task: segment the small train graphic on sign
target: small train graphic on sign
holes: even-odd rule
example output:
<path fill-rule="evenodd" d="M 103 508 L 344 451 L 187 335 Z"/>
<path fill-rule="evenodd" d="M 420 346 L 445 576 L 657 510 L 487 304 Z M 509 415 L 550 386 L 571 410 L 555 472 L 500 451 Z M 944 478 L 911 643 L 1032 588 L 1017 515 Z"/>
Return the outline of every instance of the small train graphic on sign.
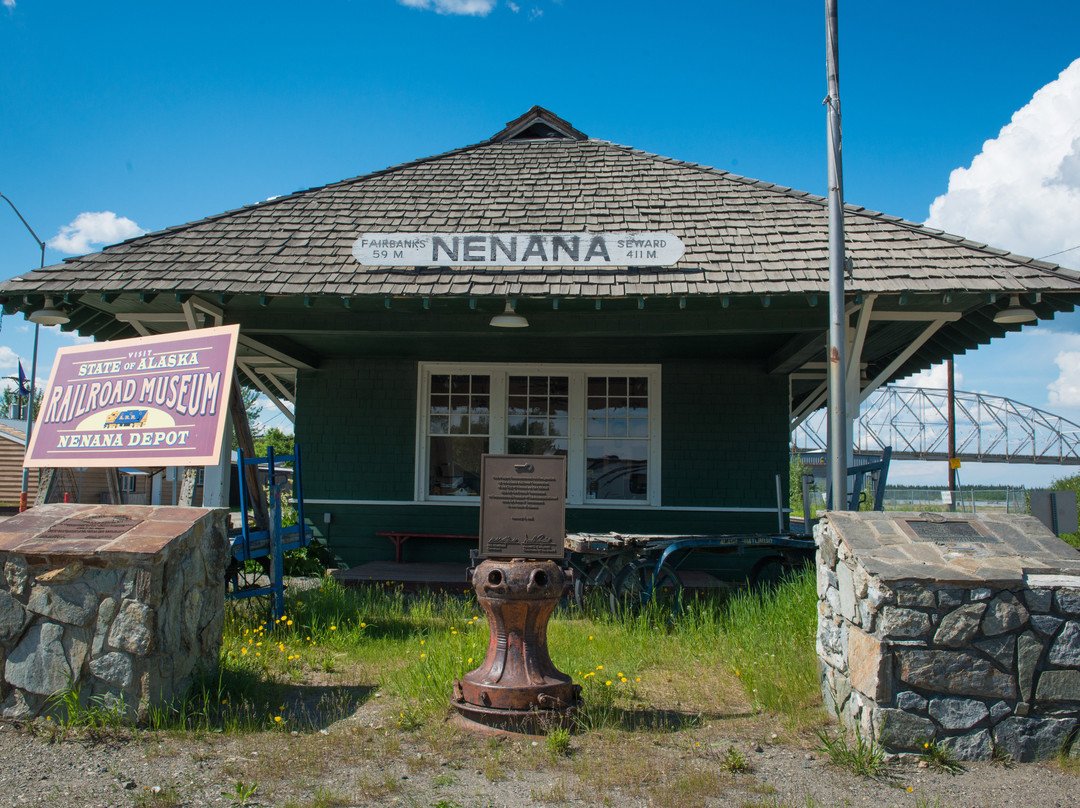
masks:
<path fill-rule="evenodd" d="M 108 414 L 103 428 L 140 427 L 144 425 L 150 410 L 142 409 L 131 410 L 115 411 Z"/>

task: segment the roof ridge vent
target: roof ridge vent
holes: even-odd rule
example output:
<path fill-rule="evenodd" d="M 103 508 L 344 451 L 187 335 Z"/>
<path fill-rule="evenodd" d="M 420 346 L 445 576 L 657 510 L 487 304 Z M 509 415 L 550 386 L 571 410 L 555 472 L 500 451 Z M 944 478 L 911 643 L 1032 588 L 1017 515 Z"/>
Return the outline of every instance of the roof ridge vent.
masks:
<path fill-rule="evenodd" d="M 519 118 L 509 121 L 504 129 L 492 136 L 489 142 L 501 142 L 531 140 L 562 139 L 579 141 L 588 139 L 587 135 L 574 128 L 571 124 L 543 107 L 534 106 Z"/>

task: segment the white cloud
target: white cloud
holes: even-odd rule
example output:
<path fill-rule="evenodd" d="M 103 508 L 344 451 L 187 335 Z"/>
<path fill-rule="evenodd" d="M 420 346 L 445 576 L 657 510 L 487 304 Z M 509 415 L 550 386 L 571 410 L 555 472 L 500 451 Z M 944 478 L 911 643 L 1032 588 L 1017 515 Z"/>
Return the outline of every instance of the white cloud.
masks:
<path fill-rule="evenodd" d="M 397 0 L 401 5 L 427 10 L 431 9 L 440 14 L 455 15 L 485 16 L 492 11 L 498 0 Z"/>
<path fill-rule="evenodd" d="M 124 217 L 119 217 L 111 211 L 81 213 L 69 224 L 61 227 L 58 234 L 47 242 L 48 246 L 58 251 L 70 254 L 83 254 L 91 251 L 91 245 L 102 245 L 113 244 L 123 240 L 141 235 L 147 232 L 133 221 Z"/>
<path fill-rule="evenodd" d="M 19 359 L 18 355 L 8 346 L 0 346 L 0 371 L 15 370 L 17 367 Z"/>
<path fill-rule="evenodd" d="M 928 369 L 912 375 L 895 383 L 898 386 L 914 387 L 926 389 L 947 389 L 947 365 L 943 362 Z M 962 390 L 963 374 L 954 369 L 954 387 L 958 390 Z"/>
<path fill-rule="evenodd" d="M 1060 371 L 1058 378 L 1048 385 L 1048 398 L 1051 406 L 1080 407 L 1080 352 L 1074 351 L 1063 351 L 1058 353 L 1054 360 Z"/>
<path fill-rule="evenodd" d="M 3 6 L 9 9 L 14 9 L 16 6 L 16 0 L 2 0 Z"/>
<path fill-rule="evenodd" d="M 520 11 L 520 6 L 513 2 L 508 1 L 506 4 L 512 12 L 517 13 Z"/>
<path fill-rule="evenodd" d="M 1038 90 L 1028 104 L 1016 112 L 995 139 L 987 140 L 969 168 L 957 168 L 950 174 L 948 192 L 933 201 L 926 224 L 1028 256 L 1039 257 L 1080 245 L 1080 58 L 1064 69 L 1057 79 Z M 1080 250 L 1073 250 L 1048 260 L 1080 269 Z"/>
<path fill-rule="evenodd" d="M 84 336 L 72 331 L 61 331 L 57 325 L 56 329 L 59 335 L 64 338 L 77 345 L 94 343 L 94 340 L 92 336 Z"/>

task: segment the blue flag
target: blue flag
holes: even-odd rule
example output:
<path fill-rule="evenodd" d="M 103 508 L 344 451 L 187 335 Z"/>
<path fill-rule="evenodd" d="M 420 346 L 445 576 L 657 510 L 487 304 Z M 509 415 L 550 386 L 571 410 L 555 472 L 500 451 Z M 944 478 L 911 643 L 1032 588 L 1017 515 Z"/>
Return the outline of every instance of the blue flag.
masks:
<path fill-rule="evenodd" d="M 26 376 L 20 360 L 19 367 L 19 384 L 18 395 L 23 398 L 29 397 L 30 393 L 30 383 Z"/>

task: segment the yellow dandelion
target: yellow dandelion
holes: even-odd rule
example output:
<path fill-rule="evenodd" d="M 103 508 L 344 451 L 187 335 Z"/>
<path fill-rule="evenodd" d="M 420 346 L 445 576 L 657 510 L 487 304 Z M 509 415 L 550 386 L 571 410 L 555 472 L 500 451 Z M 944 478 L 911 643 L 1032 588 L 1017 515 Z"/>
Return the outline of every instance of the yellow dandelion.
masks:
<path fill-rule="evenodd" d="M 588 638 L 591 642 L 594 638 L 591 634 Z"/>
<path fill-rule="evenodd" d="M 280 716 L 275 716 L 274 719 L 275 723 L 279 723 L 282 721 L 282 717 L 279 715 Z"/>
<path fill-rule="evenodd" d="M 420 656 L 421 660 L 422 659 L 426 657 L 426 654 L 425 653 L 421 653 Z"/>
<path fill-rule="evenodd" d="M 241 649 L 241 654 L 245 655 L 248 653 L 248 649 L 246 647 Z"/>
<path fill-rule="evenodd" d="M 908 786 L 907 789 L 908 793 L 912 793 L 914 789 L 913 788 L 912 786 Z"/>
<path fill-rule="evenodd" d="M 293 621 L 291 619 L 286 621 L 286 625 L 289 626 L 293 625 Z"/>
<path fill-rule="evenodd" d="M 473 663 L 473 658 L 471 657 L 469 658 L 468 659 L 468 663 Z"/>
<path fill-rule="evenodd" d="M 360 625 L 361 629 L 366 628 L 366 624 L 365 622 L 361 622 Z"/>
<path fill-rule="evenodd" d="M 627 678 L 624 677 L 620 679 L 622 683 L 626 683 L 628 682 Z"/>
<path fill-rule="evenodd" d="M 458 632 L 456 630 L 452 630 L 451 633 L 453 635 L 457 635 Z"/>
<path fill-rule="evenodd" d="M 605 683 L 605 686 L 610 686 L 612 685 L 612 681 L 611 680 L 607 680 Z"/>
<path fill-rule="evenodd" d="M 640 677 L 635 677 L 635 682 L 641 682 Z"/>
<path fill-rule="evenodd" d="M 336 625 L 331 625 L 330 628 L 331 631 L 336 631 L 337 629 Z"/>
<path fill-rule="evenodd" d="M 596 668 L 596 670 L 603 670 L 604 665 L 598 665 Z"/>

